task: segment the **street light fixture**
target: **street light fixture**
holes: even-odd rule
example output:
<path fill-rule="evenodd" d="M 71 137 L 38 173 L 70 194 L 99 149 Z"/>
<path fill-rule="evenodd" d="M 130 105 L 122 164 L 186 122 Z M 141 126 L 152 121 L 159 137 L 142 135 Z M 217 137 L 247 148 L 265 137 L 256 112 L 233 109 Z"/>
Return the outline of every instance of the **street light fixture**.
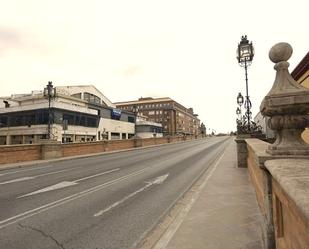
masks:
<path fill-rule="evenodd" d="M 244 106 L 246 110 L 247 126 L 248 132 L 250 132 L 251 128 L 250 129 L 251 123 L 251 114 L 252 114 L 250 110 L 252 107 L 248 92 L 248 82 L 247 67 L 251 65 L 254 55 L 254 48 L 251 41 L 250 44 L 248 40 L 246 35 L 241 37 L 241 41 L 238 45 L 237 52 L 237 58 L 239 65 L 245 68 L 246 91 Z"/>
<path fill-rule="evenodd" d="M 241 113 L 241 111 L 239 107 L 237 107 L 236 112 L 237 115 L 240 115 Z"/>
<path fill-rule="evenodd" d="M 44 87 L 44 96 L 47 97 L 48 97 L 48 104 L 49 102 L 48 109 L 48 133 L 47 138 L 50 139 L 51 137 L 51 106 L 51 98 L 55 96 L 55 88 L 53 88 L 52 81 L 49 81 L 46 87 L 45 89 Z"/>
<path fill-rule="evenodd" d="M 240 92 L 239 91 L 237 98 L 237 104 L 241 107 L 244 102 L 244 98 Z"/>

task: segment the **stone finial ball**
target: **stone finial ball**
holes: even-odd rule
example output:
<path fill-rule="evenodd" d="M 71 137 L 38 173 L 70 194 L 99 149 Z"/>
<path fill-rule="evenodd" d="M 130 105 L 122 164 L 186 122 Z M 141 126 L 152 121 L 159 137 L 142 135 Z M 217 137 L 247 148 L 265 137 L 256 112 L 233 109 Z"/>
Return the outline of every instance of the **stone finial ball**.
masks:
<path fill-rule="evenodd" d="M 278 43 L 271 48 L 269 52 L 269 57 L 272 62 L 277 63 L 282 61 L 286 61 L 291 57 L 293 50 L 293 49 L 290 44 L 283 42 L 279 43 Z"/>

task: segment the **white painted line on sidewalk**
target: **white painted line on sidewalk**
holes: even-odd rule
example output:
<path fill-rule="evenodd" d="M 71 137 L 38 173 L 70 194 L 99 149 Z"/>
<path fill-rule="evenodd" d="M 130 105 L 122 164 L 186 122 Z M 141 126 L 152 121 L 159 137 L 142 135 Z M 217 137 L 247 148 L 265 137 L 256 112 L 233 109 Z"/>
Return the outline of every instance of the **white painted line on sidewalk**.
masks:
<path fill-rule="evenodd" d="M 55 190 L 63 188 L 68 187 L 75 185 L 77 185 L 79 181 L 80 181 L 88 179 L 95 177 L 113 172 L 119 170 L 119 168 L 118 168 L 116 169 L 115 169 L 107 171 L 101 173 L 86 177 L 77 180 L 71 181 L 65 181 L 49 186 L 44 188 L 27 194 L 17 197 L 17 199 L 34 195 L 38 194 Z M 46 173 L 49 174 L 51 173 Z M 47 174 L 42 174 L 45 175 Z"/>
<path fill-rule="evenodd" d="M 158 185 L 163 183 L 167 178 L 169 174 L 169 173 L 158 177 L 157 177 L 151 181 L 146 184 L 145 186 L 130 194 L 125 197 L 119 201 L 118 201 L 114 203 L 108 207 L 102 210 L 101 210 L 95 214 L 94 213 L 94 217 L 96 217 L 100 216 L 114 208 L 123 203 L 126 201 L 139 193 L 144 191 L 153 185 L 157 184 Z"/>
<path fill-rule="evenodd" d="M 105 188 L 130 178 L 140 174 L 149 169 L 151 167 L 148 167 L 141 170 L 136 171 L 124 176 L 118 178 L 107 182 L 85 190 L 66 197 L 50 203 L 44 205 L 14 216 L 4 220 L 0 221 L 0 229 L 1 229 L 8 226 L 33 216 L 40 213 L 47 211 L 50 209 L 57 207 L 74 200 L 79 199 L 90 194 L 101 190 Z"/>
<path fill-rule="evenodd" d="M 218 159 L 216 163 L 210 171 L 207 176 L 203 183 L 198 187 L 198 190 L 191 199 L 189 203 L 186 205 L 184 209 L 179 212 L 175 219 L 168 228 L 163 235 L 155 245 L 152 249 L 165 249 L 170 241 L 173 237 L 186 217 L 193 206 L 195 202 L 199 196 L 200 191 L 204 188 L 209 179 L 213 174 L 225 154 L 225 151 L 219 159 Z"/>

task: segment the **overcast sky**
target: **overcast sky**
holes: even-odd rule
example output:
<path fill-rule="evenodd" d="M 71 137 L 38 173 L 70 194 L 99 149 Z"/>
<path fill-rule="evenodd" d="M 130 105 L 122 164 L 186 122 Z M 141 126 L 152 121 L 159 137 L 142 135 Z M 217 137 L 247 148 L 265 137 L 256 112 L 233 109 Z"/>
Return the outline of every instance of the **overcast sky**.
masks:
<path fill-rule="evenodd" d="M 292 71 L 308 51 L 309 38 L 308 23 L 309 0 L 258 0 L 254 1 L 226 0 L 199 0 L 97 0 L 0 0 L 0 96 L 7 96 L 13 93 L 29 93 L 33 90 L 42 90 L 49 80 L 55 85 L 70 85 L 93 84 L 113 102 L 134 100 L 141 96 L 170 97 L 187 107 L 192 107 L 206 126 L 219 132 L 227 132 L 236 129 L 236 95 L 241 91 L 245 96 L 245 82 L 244 69 L 239 66 L 236 59 L 236 49 L 242 35 L 246 34 L 255 47 L 255 56 L 248 73 L 249 81 L 249 93 L 253 106 L 253 116 L 258 112 L 261 101 L 271 87 L 275 76 L 272 63 L 268 58 L 269 49 L 276 43 L 284 41 L 290 43 L 294 50 L 290 63 Z"/>

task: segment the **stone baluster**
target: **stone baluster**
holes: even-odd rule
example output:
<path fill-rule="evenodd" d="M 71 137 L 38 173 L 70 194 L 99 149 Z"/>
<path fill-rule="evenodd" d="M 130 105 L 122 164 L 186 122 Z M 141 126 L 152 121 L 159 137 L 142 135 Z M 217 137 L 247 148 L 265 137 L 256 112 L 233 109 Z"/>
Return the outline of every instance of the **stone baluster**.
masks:
<path fill-rule="evenodd" d="M 271 89 L 262 102 L 260 108 L 262 115 L 270 117 L 267 125 L 276 132 L 276 140 L 274 144 L 269 145 L 267 152 L 272 155 L 309 155 L 309 145 L 302 140 L 301 135 L 305 128 L 309 126 L 309 89 L 303 87 L 293 79 L 288 70 L 289 64 L 287 61 L 291 56 L 293 51 L 292 47 L 287 43 L 278 43 L 271 48 L 269 55 L 270 60 L 275 63 L 274 69 L 277 71 L 275 81 Z"/>

